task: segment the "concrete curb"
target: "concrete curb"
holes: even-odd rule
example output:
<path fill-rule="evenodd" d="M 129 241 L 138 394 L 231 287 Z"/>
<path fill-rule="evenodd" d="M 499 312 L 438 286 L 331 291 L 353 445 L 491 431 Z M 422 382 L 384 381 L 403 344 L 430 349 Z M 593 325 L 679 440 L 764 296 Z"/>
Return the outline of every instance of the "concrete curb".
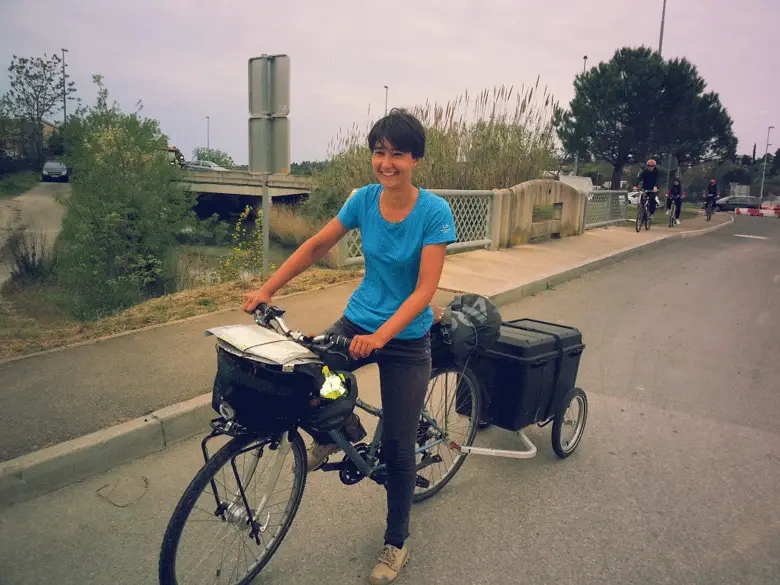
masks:
<path fill-rule="evenodd" d="M 211 407 L 211 394 L 207 393 L 192 399 L 155 411 L 148 415 L 0 463 L 0 506 L 4 507 L 30 499 L 106 471 L 133 460 L 165 449 L 171 445 L 200 433 L 207 433 L 209 420 L 217 416 Z"/>
<path fill-rule="evenodd" d="M 208 422 L 218 414 L 211 408 L 211 392 L 189 400 L 166 407 L 139 418 L 0 463 L 0 508 L 21 502 L 83 480 L 128 462 L 163 450 L 176 443 L 200 434 L 205 435 L 209 430 Z M 517 288 L 494 295 L 491 300 L 499 306 L 507 304 L 576 278 L 590 271 L 598 269 L 642 251 L 648 246 L 673 239 L 703 235 L 732 224 L 735 218 L 731 217 L 729 222 L 691 232 L 676 233 L 586 261 L 580 265 L 559 273 L 552 274 Z M 63 347 L 3 361 L 0 364 L 67 349 Z M 124 332 L 104 339 L 117 337 L 168 325 L 161 324 L 130 332 Z M 184 319 L 177 322 L 187 321 L 219 313 L 215 312 Z M 100 340 L 91 340 L 67 347 L 96 343 Z"/>

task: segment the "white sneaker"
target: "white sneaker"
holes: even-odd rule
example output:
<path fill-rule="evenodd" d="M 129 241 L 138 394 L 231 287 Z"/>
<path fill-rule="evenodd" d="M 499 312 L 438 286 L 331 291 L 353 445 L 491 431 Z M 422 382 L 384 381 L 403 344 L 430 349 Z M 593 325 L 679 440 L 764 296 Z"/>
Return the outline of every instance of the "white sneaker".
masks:
<path fill-rule="evenodd" d="M 676 219 L 675 222 L 676 225 L 680 225 L 680 220 L 678 219 Z"/>

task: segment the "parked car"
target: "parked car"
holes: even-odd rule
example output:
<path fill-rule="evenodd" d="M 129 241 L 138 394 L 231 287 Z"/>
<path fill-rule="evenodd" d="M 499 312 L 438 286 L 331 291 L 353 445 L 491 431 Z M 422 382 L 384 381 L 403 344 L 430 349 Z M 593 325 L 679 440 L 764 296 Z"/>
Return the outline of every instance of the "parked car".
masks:
<path fill-rule="evenodd" d="M 715 211 L 733 211 L 738 208 L 753 208 L 758 209 L 760 206 L 760 202 L 759 198 L 751 196 L 726 196 L 716 200 L 715 205 Z M 702 207 L 706 206 L 706 201 L 702 203 Z"/>
<path fill-rule="evenodd" d="M 200 171 L 226 171 L 229 170 L 216 164 L 210 161 L 195 160 L 186 162 L 184 168 L 185 170 Z"/>
<path fill-rule="evenodd" d="M 68 170 L 65 164 L 55 160 L 50 160 L 45 162 L 41 174 L 41 181 L 46 182 L 53 180 L 68 182 L 69 178 Z"/>

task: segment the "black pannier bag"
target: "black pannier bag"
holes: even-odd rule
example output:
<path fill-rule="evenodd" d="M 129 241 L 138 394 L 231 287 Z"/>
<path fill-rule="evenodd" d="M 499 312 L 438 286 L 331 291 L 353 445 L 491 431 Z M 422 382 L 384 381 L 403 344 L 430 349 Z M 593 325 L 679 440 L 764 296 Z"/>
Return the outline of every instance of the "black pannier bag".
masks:
<path fill-rule="evenodd" d="M 581 332 L 577 328 L 527 318 L 505 322 L 501 325 L 499 338 L 488 350 L 480 351 L 470 361 L 469 366 L 479 380 L 487 407 L 483 408 L 482 416 L 489 422 L 507 430 L 516 431 L 532 424 L 546 421 L 555 414 L 566 394 L 575 386 L 581 355 L 584 349 Z"/>
<path fill-rule="evenodd" d="M 486 298 L 480 295 L 468 293 L 454 297 L 453 301 L 446 307 L 441 321 L 433 326 L 431 330 L 432 364 L 434 368 L 450 367 L 465 368 L 477 353 L 488 350 L 500 336 L 501 316 L 497 308 Z M 470 416 L 472 409 L 471 399 L 468 386 L 461 381 L 456 389 L 455 404 L 455 412 L 463 416 Z M 484 421 L 489 405 L 483 391 L 482 412 L 479 417 L 480 421 Z M 474 381 L 479 385 L 479 379 Z"/>
<path fill-rule="evenodd" d="M 264 362 L 234 353 L 217 344 L 217 371 L 215 376 L 212 397 L 212 408 L 219 413 L 220 402 L 225 401 L 235 410 L 235 421 L 250 431 L 256 433 L 277 433 L 290 429 L 300 423 L 309 424 L 316 430 L 331 430 L 341 425 L 353 411 L 358 394 L 357 381 L 350 372 L 336 372 L 345 375 L 348 394 L 335 400 L 322 399 L 319 395 L 319 390 L 324 381 L 321 362 L 297 364 L 289 371 L 281 365 Z"/>
<path fill-rule="evenodd" d="M 438 368 L 450 366 L 465 366 L 472 355 L 478 350 L 487 350 L 500 336 L 501 316 L 497 308 L 486 298 L 480 295 L 470 293 L 456 296 L 445 309 L 443 319 L 431 327 L 431 346 L 433 367 Z"/>

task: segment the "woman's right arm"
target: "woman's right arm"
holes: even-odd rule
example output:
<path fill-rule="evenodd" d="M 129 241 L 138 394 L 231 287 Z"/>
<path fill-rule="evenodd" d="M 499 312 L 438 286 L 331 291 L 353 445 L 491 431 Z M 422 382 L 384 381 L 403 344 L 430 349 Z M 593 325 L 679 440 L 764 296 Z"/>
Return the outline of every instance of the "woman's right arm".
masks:
<path fill-rule="evenodd" d="M 282 287 L 315 263 L 322 259 L 334 245 L 346 235 L 348 231 L 338 218 L 334 218 L 316 234 L 304 242 L 259 289 L 250 292 L 245 295 L 242 307 L 244 311 L 251 313 L 262 302 L 268 303 L 273 295 Z"/>

